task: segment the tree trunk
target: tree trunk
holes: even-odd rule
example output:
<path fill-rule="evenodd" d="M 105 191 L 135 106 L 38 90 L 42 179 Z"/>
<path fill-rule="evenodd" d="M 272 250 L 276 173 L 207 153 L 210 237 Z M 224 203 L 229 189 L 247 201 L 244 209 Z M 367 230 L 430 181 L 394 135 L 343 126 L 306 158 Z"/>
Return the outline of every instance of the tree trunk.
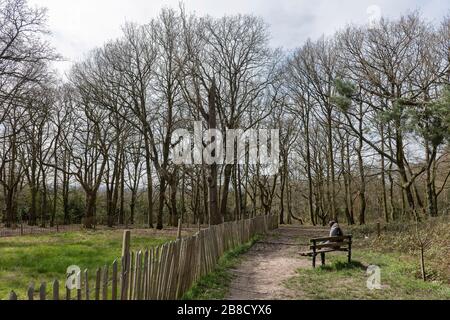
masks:
<path fill-rule="evenodd" d="M 383 212 L 385 219 L 385 220 L 388 224 L 390 220 L 387 201 L 387 197 L 386 176 L 386 162 L 385 157 L 382 153 L 381 158 L 381 181 L 382 191 L 381 189 L 383 208 Z M 384 154 L 385 151 L 385 143 L 384 124 L 381 124 L 380 128 L 381 142 L 381 149 Z"/>
<path fill-rule="evenodd" d="M 148 226 L 149 228 L 153 228 L 153 184 L 151 155 L 150 144 L 149 139 L 146 132 L 144 132 L 145 153 L 146 157 L 145 156 L 146 165 L 147 187 L 147 199 L 148 203 L 147 218 Z"/>
<path fill-rule="evenodd" d="M 208 179 L 209 187 L 209 205 L 210 221 L 211 225 L 220 225 L 223 221 L 222 216 L 218 209 L 218 188 L 217 184 L 218 176 L 218 166 L 215 162 L 215 164 L 210 165 L 210 175 Z M 216 92 L 217 88 L 214 82 L 209 92 L 209 116 L 208 123 L 209 129 L 217 129 L 216 103 Z M 222 204 L 227 203 L 222 200 Z"/>
<path fill-rule="evenodd" d="M 426 159 L 427 163 L 426 178 L 426 188 L 427 210 L 427 214 L 432 217 L 437 217 L 438 215 L 437 205 L 435 201 L 436 196 L 435 195 L 434 180 L 434 176 L 432 172 L 432 169 L 436 159 L 436 148 L 433 148 L 433 152 L 430 149 L 429 143 L 427 141 L 426 146 Z"/>
<path fill-rule="evenodd" d="M 165 199 L 165 195 L 167 187 L 167 184 L 165 178 L 161 177 L 160 180 L 160 184 L 159 201 L 159 205 L 157 217 L 157 230 L 162 230 L 163 228 L 163 218 Z"/>
<path fill-rule="evenodd" d="M 85 222 L 84 224 L 85 228 L 89 229 L 93 229 L 95 225 L 95 213 L 97 196 L 97 192 L 95 191 L 87 191 L 86 194 L 86 209 Z"/>
<path fill-rule="evenodd" d="M 359 130 L 361 133 L 359 137 L 357 152 L 359 169 L 360 177 L 360 185 L 359 198 L 360 202 L 359 223 L 360 225 L 364 225 L 366 222 L 366 205 L 367 207 L 366 198 L 366 181 L 364 164 L 362 152 L 363 152 L 363 146 L 364 146 L 362 137 L 363 129 L 363 109 L 361 104 L 359 112 L 360 110 Z"/>

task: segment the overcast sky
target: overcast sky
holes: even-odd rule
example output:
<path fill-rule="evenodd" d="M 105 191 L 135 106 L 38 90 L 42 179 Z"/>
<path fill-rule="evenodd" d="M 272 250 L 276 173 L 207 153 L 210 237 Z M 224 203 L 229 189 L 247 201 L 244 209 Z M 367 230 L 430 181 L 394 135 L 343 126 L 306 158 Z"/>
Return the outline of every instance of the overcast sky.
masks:
<path fill-rule="evenodd" d="M 184 5 L 188 12 L 195 12 L 200 15 L 207 14 L 220 17 L 226 14 L 249 13 L 263 17 L 271 27 L 272 41 L 273 46 L 291 49 L 299 46 L 308 38 L 317 38 L 324 34 L 330 34 L 350 23 L 367 23 L 372 15 L 376 15 L 377 10 L 367 10 L 375 5 L 383 16 L 396 17 L 409 11 L 419 9 L 425 18 L 431 21 L 439 22 L 443 16 L 450 12 L 450 1 L 444 0 L 262 0 L 184 0 Z M 161 8 L 166 7 L 178 8 L 179 0 L 29 0 L 30 4 L 48 8 L 49 22 L 49 27 L 53 34 L 52 42 L 56 49 L 63 55 L 67 62 L 58 64 L 58 70 L 67 70 L 73 61 L 81 59 L 86 52 L 95 47 L 100 46 L 107 41 L 119 37 L 121 32 L 120 27 L 127 21 L 144 23 L 157 16 Z"/>

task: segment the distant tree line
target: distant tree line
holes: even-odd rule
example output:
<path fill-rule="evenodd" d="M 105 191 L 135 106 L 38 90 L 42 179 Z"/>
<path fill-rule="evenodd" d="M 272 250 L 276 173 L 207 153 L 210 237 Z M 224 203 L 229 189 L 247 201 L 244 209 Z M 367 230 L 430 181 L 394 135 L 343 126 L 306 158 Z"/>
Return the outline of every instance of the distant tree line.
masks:
<path fill-rule="evenodd" d="M 31 225 L 83 223 L 88 229 L 99 223 L 109 226 L 138 223 L 161 229 L 166 225 L 176 225 L 180 217 L 186 223 L 219 223 L 263 214 L 280 213 L 281 223 L 300 223 L 325 224 L 331 217 L 352 224 L 380 220 L 390 221 L 448 214 L 450 207 L 448 181 L 450 177 L 450 119 L 449 62 L 450 25 L 448 16 L 438 25 L 428 23 L 416 12 L 394 20 L 381 20 L 377 27 L 351 26 L 331 37 L 307 42 L 298 49 L 289 53 L 271 47 L 269 27 L 261 18 L 245 15 L 226 16 L 222 18 L 200 17 L 180 9 L 165 9 L 146 25 L 125 24 L 120 38 L 91 51 L 86 59 L 75 64 L 64 81 L 52 72 L 52 63 L 60 58 L 49 44 L 45 10 L 28 6 L 25 0 L 0 0 L 0 203 L 3 223 L 9 228 L 24 220 Z M 253 164 L 246 153 L 244 164 L 179 166 L 173 163 L 174 132 L 178 129 L 192 130 L 194 121 L 202 122 L 204 129 L 280 129 L 280 171 L 274 176 L 267 176 L 261 166 Z"/>

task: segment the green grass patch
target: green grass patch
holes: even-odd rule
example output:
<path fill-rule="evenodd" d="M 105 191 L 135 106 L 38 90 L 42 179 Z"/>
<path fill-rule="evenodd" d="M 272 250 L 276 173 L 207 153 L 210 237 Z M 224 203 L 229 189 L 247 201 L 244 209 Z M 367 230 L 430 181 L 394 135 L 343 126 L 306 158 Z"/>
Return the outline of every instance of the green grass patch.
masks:
<path fill-rule="evenodd" d="M 215 270 L 211 273 L 203 277 L 184 295 L 183 300 L 224 300 L 229 290 L 229 287 L 233 279 L 232 273 L 230 270 L 238 265 L 242 258 L 242 255 L 246 253 L 255 243 L 261 239 L 260 237 L 254 237 L 251 241 L 228 252 L 221 258 Z"/>
<path fill-rule="evenodd" d="M 417 277 L 417 267 L 415 261 L 398 253 L 382 253 L 365 250 L 354 250 L 354 261 L 351 265 L 346 262 L 346 257 L 338 254 L 327 255 L 328 265 L 315 269 L 304 269 L 298 270 L 298 275 L 285 282 L 286 287 L 295 291 L 299 299 L 314 300 L 383 300 L 441 300 L 450 299 L 450 286 L 441 282 L 424 282 Z M 367 285 L 368 276 L 366 273 L 368 265 L 378 265 L 381 269 L 382 290 L 368 290 Z"/>
<path fill-rule="evenodd" d="M 33 281 L 37 288 L 41 282 L 47 282 L 49 288 L 52 281 L 56 279 L 61 282 L 61 291 L 64 287 L 65 274 L 68 267 L 72 265 L 77 265 L 83 270 L 88 269 L 92 278 L 97 268 L 110 264 L 121 255 L 122 231 L 81 231 L 46 235 L 34 235 L 30 236 L 0 239 L 0 299 L 7 299 L 11 290 L 15 290 L 20 300 L 24 298 L 28 285 Z M 166 235 L 156 235 L 151 232 L 132 233 L 131 248 L 135 250 L 145 249 L 160 245 L 174 239 Z"/>

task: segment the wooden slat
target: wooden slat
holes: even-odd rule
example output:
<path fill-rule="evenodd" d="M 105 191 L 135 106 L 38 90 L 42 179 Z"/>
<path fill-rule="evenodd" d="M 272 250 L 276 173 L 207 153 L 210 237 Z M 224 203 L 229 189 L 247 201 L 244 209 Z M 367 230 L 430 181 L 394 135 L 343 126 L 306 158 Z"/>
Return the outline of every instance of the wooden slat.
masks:
<path fill-rule="evenodd" d="M 10 292 L 9 300 L 12 301 L 18 300 L 17 294 L 13 291 Z"/>
<path fill-rule="evenodd" d="M 150 274 L 151 272 L 150 279 L 150 289 L 149 300 L 156 300 L 157 280 L 157 275 L 158 265 L 157 265 L 159 257 L 159 246 L 156 246 L 158 247 L 152 249 L 150 255 Z"/>
<path fill-rule="evenodd" d="M 177 256 L 177 252 L 176 252 L 179 241 L 178 242 L 172 242 L 171 246 L 169 272 L 167 278 L 167 291 L 165 296 L 165 300 L 172 300 L 173 290 L 173 286 L 175 271 L 176 262 L 178 258 Z"/>
<path fill-rule="evenodd" d="M 84 272 L 84 277 L 85 293 L 85 300 L 89 301 L 90 300 L 90 296 L 89 279 L 88 270 L 87 268 Z"/>
<path fill-rule="evenodd" d="M 122 256 L 121 261 L 121 274 L 120 278 L 121 286 L 120 300 L 126 300 L 126 294 L 127 290 L 126 287 L 127 285 L 126 280 L 128 277 L 126 269 L 126 261 L 127 261 L 126 257 Z"/>
<path fill-rule="evenodd" d="M 166 300 L 169 299 L 170 286 L 171 268 L 172 268 L 173 256 L 174 243 L 170 242 L 168 246 L 168 250 L 165 268 L 164 267 L 165 272 L 163 274 L 163 283 L 162 290 L 163 288 L 162 296 L 162 300 Z"/>
<path fill-rule="evenodd" d="M 128 288 L 128 292 L 127 294 L 128 300 L 133 300 L 134 279 L 135 271 L 133 265 L 133 264 L 135 261 L 135 255 L 133 251 L 132 250 L 129 254 L 129 259 L 128 257 L 129 262 L 128 265 L 127 270 L 129 273 L 128 278 L 127 276 Z"/>
<path fill-rule="evenodd" d="M 351 240 L 352 238 L 352 236 L 350 235 L 346 236 L 340 237 L 335 237 L 317 238 L 311 239 L 311 242 L 321 242 L 330 241 L 337 242 L 341 242 L 345 240 Z"/>
<path fill-rule="evenodd" d="M 76 276 L 77 276 L 77 283 L 80 284 L 80 287 L 76 289 L 77 295 L 77 300 L 82 300 L 82 295 L 81 278 L 82 274 L 81 276 L 81 272 L 82 271 L 78 272 Z"/>
<path fill-rule="evenodd" d="M 53 283 L 53 301 L 58 301 L 59 299 L 59 281 L 57 280 L 56 279 Z"/>
<path fill-rule="evenodd" d="M 102 300 L 104 301 L 108 299 L 108 288 L 109 274 L 109 269 L 107 265 L 104 266 L 103 274 L 102 291 Z"/>
<path fill-rule="evenodd" d="M 328 243 L 318 244 L 314 246 L 310 246 L 310 249 L 313 249 L 315 246 L 316 250 L 317 250 L 325 248 L 333 248 L 340 249 L 338 248 L 348 247 L 349 243 L 347 242 L 340 242 L 338 243 Z"/>
<path fill-rule="evenodd" d="M 31 283 L 29 286 L 28 291 L 27 289 L 27 294 L 28 300 L 34 300 L 34 283 Z"/>
<path fill-rule="evenodd" d="M 100 293 L 101 275 L 101 270 L 99 267 L 96 272 L 95 290 L 95 300 L 100 300 Z"/>
<path fill-rule="evenodd" d="M 39 297 L 41 301 L 45 301 L 46 299 L 46 284 L 47 283 L 43 282 L 40 287 L 39 290 Z"/>
<path fill-rule="evenodd" d="M 116 259 L 113 263 L 112 268 L 112 286 L 111 299 L 113 300 L 117 300 L 117 291 L 118 285 L 117 287 L 118 281 L 118 264 Z"/>
<path fill-rule="evenodd" d="M 187 265 L 186 249 L 187 243 L 190 239 L 183 239 L 181 242 L 179 250 L 179 256 L 177 276 L 177 282 L 175 295 L 175 299 L 179 299 L 180 295 L 180 293 L 183 289 L 188 277 L 188 274 L 194 272 L 194 270 L 190 269 L 188 263 Z"/>
<path fill-rule="evenodd" d="M 143 273 L 142 290 L 142 294 L 141 299 L 146 300 L 148 299 L 149 285 L 149 260 L 149 250 L 147 249 L 144 254 L 144 260 Z"/>
<path fill-rule="evenodd" d="M 302 252 L 298 253 L 302 256 L 305 256 L 310 257 L 314 255 L 314 253 L 317 255 L 323 253 L 341 252 L 348 252 L 348 249 L 344 249 L 346 248 L 342 249 L 325 249 L 313 251 Z"/>
<path fill-rule="evenodd" d="M 138 251 L 136 255 L 135 264 L 135 269 L 133 285 L 133 299 L 131 300 L 139 300 L 140 290 L 141 273 L 142 251 Z"/>
<path fill-rule="evenodd" d="M 123 235 L 122 250 L 122 257 L 128 258 L 128 255 L 130 251 L 131 233 L 131 231 L 129 230 L 125 230 Z"/>
<path fill-rule="evenodd" d="M 71 299 L 71 291 L 70 289 L 66 287 L 66 298 L 65 296 L 66 301 L 70 301 Z"/>
<path fill-rule="evenodd" d="M 164 299 L 165 289 L 165 277 L 167 273 L 168 272 L 164 272 L 167 270 L 168 261 L 169 249 L 169 244 L 165 244 L 164 246 L 163 244 L 161 255 L 162 253 L 161 260 L 162 258 L 160 265 L 158 285 L 158 293 L 157 300 L 162 300 Z"/>

